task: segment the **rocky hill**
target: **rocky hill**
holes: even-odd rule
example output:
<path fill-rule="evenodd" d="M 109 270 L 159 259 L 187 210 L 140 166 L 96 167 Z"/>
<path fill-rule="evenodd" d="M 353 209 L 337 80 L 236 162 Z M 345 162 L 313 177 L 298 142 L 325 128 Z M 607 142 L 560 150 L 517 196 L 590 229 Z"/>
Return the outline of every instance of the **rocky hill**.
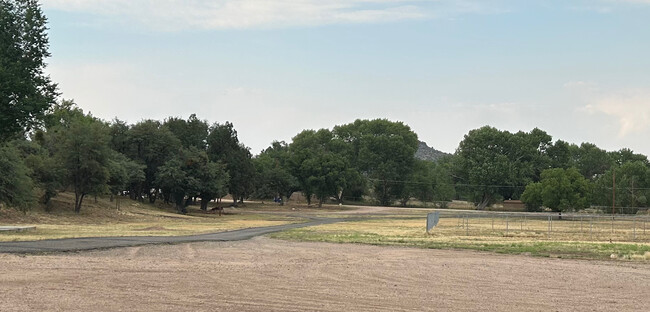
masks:
<path fill-rule="evenodd" d="M 428 146 L 425 142 L 420 141 L 419 144 L 418 149 L 416 152 L 415 157 L 418 159 L 436 162 L 437 161 L 442 157 L 450 155 L 450 154 L 440 151 Z"/>

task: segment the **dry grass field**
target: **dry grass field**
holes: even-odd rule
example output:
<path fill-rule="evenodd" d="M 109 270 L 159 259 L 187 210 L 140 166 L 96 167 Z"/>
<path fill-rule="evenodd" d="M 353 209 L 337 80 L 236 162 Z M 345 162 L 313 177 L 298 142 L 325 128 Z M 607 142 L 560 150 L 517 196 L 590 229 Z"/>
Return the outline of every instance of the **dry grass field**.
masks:
<path fill-rule="evenodd" d="M 632 226 L 624 221 L 615 224 L 614 240 L 610 243 L 611 224 L 604 221 L 590 224 L 583 219 L 581 232 L 579 219 L 550 222 L 553 229 L 549 231 L 549 221 L 540 219 L 520 218 L 506 218 L 498 215 L 494 218 L 470 218 L 445 216 L 440 219 L 439 225 L 430 232 L 426 233 L 424 216 L 386 215 L 372 219 L 332 224 L 298 229 L 272 234 L 273 238 L 326 242 L 405 246 L 442 249 L 470 249 L 484 251 L 551 257 L 593 259 L 613 259 L 643 261 L 650 261 L 650 231 L 637 230 L 636 242 L 631 240 L 634 230 Z"/>
<path fill-rule="evenodd" d="M 74 214 L 73 209 L 74 195 L 69 193 L 62 193 L 53 199 L 54 207 L 53 211 L 47 212 L 37 209 L 26 214 L 10 209 L 0 210 L 0 225 L 34 225 L 37 229 L 20 232 L 0 232 L 0 241 L 20 241 L 65 238 L 82 237 L 137 236 L 173 236 L 199 234 L 245 228 L 277 225 L 304 221 L 302 218 L 255 213 L 260 209 L 252 208 L 225 208 L 222 216 L 211 213 L 205 213 L 195 206 L 190 206 L 188 214 L 184 215 L 174 212 L 174 208 L 168 205 L 160 204 L 152 205 L 123 198 L 120 199 L 120 210 L 116 209 L 115 202 L 111 202 L 106 198 L 101 198 L 95 203 L 93 198 L 87 198 L 80 214 Z"/>

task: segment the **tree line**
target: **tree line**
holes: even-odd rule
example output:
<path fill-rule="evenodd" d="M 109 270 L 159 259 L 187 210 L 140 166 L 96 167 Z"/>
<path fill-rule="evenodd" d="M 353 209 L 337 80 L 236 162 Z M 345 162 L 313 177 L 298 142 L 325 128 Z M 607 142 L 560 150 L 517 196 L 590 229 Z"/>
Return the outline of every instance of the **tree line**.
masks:
<path fill-rule="evenodd" d="M 646 155 L 638 154 L 628 149 L 608 152 L 591 143 L 573 144 L 560 140 L 553 142 L 551 136 L 537 128 L 529 132 L 512 133 L 487 126 L 469 132 L 464 138 L 453 157 L 453 171 L 459 197 L 474 201 L 479 209 L 503 199 L 520 199 L 525 202 L 529 210 L 535 211 L 545 207 L 555 211 L 578 210 L 592 206 L 621 207 L 632 208 L 647 207 L 650 194 L 650 164 Z"/>
<path fill-rule="evenodd" d="M 275 198 L 284 204 L 295 192 L 302 192 L 310 205 L 313 198 L 320 205 L 327 201 L 370 201 L 382 205 L 407 205 L 410 200 L 445 203 L 455 199 L 474 202 L 479 210 L 504 199 L 522 199 L 531 211 L 544 207 L 558 211 L 585 208 L 591 206 L 647 207 L 650 194 L 650 167 L 647 157 L 627 149 L 609 152 L 587 142 L 577 145 L 558 140 L 553 142 L 552 137 L 540 129 L 511 133 L 488 126 L 470 131 L 460 143 L 455 153 L 436 162 L 428 162 L 414 158 L 418 145 L 417 135 L 406 124 L 383 119 L 361 120 L 327 129 L 301 131 L 289 142 L 274 142 L 255 157 L 239 139 L 232 123 L 210 123 L 191 114 L 187 119 L 171 117 L 161 121 L 145 119 L 132 125 L 118 119 L 108 122 L 85 113 L 71 101 L 61 100 L 56 85 L 45 73 L 45 59 L 49 56 L 46 20 L 36 0 L 0 0 L 0 203 L 26 211 L 38 201 L 48 208 L 52 198 L 62 191 L 73 191 L 75 195 L 75 211 L 80 212 L 85 196 L 129 196 L 133 199 L 154 202 L 158 200 L 173 204 L 180 213 L 186 212 L 186 207 L 199 199 L 204 211 L 211 200 L 219 200 L 230 193 L 234 205 L 248 198 Z M 614 180 L 618 193 L 614 198 Z"/>

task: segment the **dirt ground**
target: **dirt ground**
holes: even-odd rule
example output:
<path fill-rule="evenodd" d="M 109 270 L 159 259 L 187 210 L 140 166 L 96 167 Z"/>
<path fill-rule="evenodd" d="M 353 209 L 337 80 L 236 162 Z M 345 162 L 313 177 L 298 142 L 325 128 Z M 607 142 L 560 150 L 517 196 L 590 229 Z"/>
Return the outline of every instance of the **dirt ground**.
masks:
<path fill-rule="evenodd" d="M 470 251 L 432 250 L 341 244 L 288 242 L 259 237 L 248 241 L 199 243 L 137 247 L 88 252 L 34 256 L 0 255 L 0 311 L 424 311 L 650 311 L 650 264 L 552 259 L 482 253 Z"/>

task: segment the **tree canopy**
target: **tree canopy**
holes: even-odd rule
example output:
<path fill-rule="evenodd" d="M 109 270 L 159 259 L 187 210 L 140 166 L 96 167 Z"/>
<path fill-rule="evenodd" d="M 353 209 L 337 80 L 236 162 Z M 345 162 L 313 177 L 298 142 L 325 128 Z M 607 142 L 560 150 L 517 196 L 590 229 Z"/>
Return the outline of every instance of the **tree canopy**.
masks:
<path fill-rule="evenodd" d="M 57 94 L 57 87 L 45 73 L 45 59 L 50 56 L 47 32 L 47 20 L 36 0 L 0 0 L 0 129 L 0 143 L 31 129 L 43 119 L 47 110 L 55 103 Z"/>

